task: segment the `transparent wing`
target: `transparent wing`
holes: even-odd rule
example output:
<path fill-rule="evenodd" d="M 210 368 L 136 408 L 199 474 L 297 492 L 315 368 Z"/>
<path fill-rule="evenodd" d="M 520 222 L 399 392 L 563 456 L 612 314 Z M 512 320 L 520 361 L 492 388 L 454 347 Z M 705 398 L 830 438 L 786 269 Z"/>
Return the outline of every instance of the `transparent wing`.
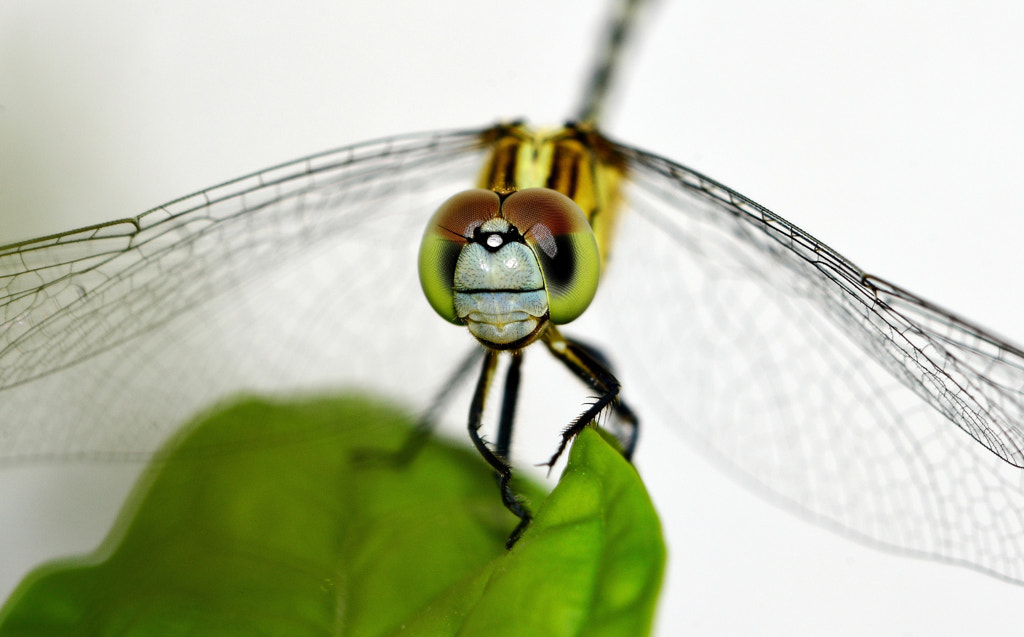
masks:
<path fill-rule="evenodd" d="M 697 173 L 642 151 L 620 146 L 630 168 L 629 208 L 594 313 L 609 317 L 613 351 L 626 392 L 645 422 L 668 422 L 749 485 L 822 524 L 880 546 L 969 566 L 1024 584 L 1024 454 L 1024 354 L 1020 349 L 897 287 L 864 272 L 814 238 L 746 198 Z"/>
<path fill-rule="evenodd" d="M 52 457 L 150 454 L 171 430 L 214 401 L 240 391 L 308 390 L 365 384 L 381 392 L 414 389 L 433 375 L 411 362 L 389 375 L 392 385 L 378 383 L 379 366 L 397 361 L 394 343 L 410 338 L 412 326 L 437 320 L 419 294 L 414 259 L 425 220 L 442 200 L 473 183 L 482 158 L 481 130 L 406 136 L 356 145 L 272 168 L 181 199 L 133 218 L 0 248 L 0 462 Z M 462 339 L 453 352 L 433 351 L 438 366 L 465 347 Z"/>
<path fill-rule="evenodd" d="M 615 251 L 593 308 L 571 328 L 610 351 L 629 398 L 647 426 L 671 425 L 753 486 L 826 525 L 875 544 L 967 565 L 1018 582 L 1024 581 L 1024 491 L 1020 471 L 986 449 L 1021 465 L 1020 407 L 1023 378 L 1020 350 L 860 270 L 797 228 L 711 180 L 655 156 L 621 146 L 633 179 Z M 235 392 L 288 393 L 360 386 L 422 407 L 468 348 L 468 335 L 439 321 L 420 294 L 414 260 L 424 221 L 442 200 L 473 183 L 482 158 L 484 130 L 402 137 L 362 144 L 280 166 L 168 204 L 138 217 L 0 249 L 0 462 L 39 458 L 149 455 L 184 419 Z M 524 390 L 524 412 L 556 429 L 567 422 L 549 414 L 551 385 L 541 401 Z M 569 393 L 568 417 L 578 410 L 578 394 Z"/>

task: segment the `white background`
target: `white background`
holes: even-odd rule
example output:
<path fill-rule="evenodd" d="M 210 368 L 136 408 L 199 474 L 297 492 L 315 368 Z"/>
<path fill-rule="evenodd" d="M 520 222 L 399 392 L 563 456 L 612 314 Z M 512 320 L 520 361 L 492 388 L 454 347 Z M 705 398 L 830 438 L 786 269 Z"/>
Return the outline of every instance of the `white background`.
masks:
<path fill-rule="evenodd" d="M 6 0 L 0 7 L 0 244 L 137 213 L 178 196 L 254 170 L 330 147 L 397 133 L 481 124 L 519 116 L 554 124 L 570 115 L 603 13 L 594 3 L 490 2 L 297 3 L 112 1 L 96 4 Z M 863 267 L 1022 342 L 1020 250 L 1024 208 L 1016 196 L 1024 169 L 1024 47 L 1024 8 L 1010 2 L 734 3 L 665 3 L 650 15 L 606 124 L 611 136 L 674 159 L 724 182 L 819 237 Z M 1024 590 L 966 570 L 895 557 L 859 547 L 760 503 L 685 450 L 675 451 L 686 483 L 659 486 L 657 467 L 638 461 L 666 518 L 673 556 L 659 634 L 1004 634 L 1020 633 Z M 31 490 L 25 478 L 72 470 L 64 466 L 0 472 L 0 598 L 35 560 L 98 543 L 112 514 L 76 508 L 79 492 L 111 490 L 111 513 L 123 488 L 79 476 L 61 490 Z"/>

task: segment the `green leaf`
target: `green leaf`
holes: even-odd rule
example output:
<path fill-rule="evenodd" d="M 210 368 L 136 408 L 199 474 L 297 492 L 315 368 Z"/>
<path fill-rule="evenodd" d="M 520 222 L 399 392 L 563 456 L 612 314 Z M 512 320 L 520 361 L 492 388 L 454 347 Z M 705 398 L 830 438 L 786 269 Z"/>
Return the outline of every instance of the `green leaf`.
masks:
<path fill-rule="evenodd" d="M 664 562 L 660 525 L 636 472 L 596 430 L 587 428 L 574 443 L 566 471 L 549 497 L 533 485 L 519 482 L 517 490 L 528 495 L 538 515 L 512 552 L 502 547 L 516 520 L 501 504 L 492 474 L 473 451 L 432 439 L 408 465 L 353 460 L 359 452 L 397 450 L 409 435 L 410 417 L 368 397 L 348 397 L 286 403 L 249 399 L 217 411 L 188 428 L 148 467 L 107 540 L 93 555 L 43 566 L 28 577 L 0 612 L 0 635 L 349 635 L 639 635 L 649 633 Z"/>

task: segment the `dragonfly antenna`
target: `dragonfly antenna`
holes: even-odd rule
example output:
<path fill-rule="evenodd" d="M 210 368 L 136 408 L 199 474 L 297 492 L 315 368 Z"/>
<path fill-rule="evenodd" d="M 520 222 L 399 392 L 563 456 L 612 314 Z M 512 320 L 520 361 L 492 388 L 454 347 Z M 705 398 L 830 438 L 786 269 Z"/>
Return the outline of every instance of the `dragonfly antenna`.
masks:
<path fill-rule="evenodd" d="M 635 30 L 638 16 L 647 0 L 622 0 L 607 29 L 606 35 L 592 69 L 584 91 L 582 104 L 577 115 L 577 121 L 594 124 L 600 119 L 607 95 L 617 70 L 621 66 L 622 52 L 627 42 Z"/>

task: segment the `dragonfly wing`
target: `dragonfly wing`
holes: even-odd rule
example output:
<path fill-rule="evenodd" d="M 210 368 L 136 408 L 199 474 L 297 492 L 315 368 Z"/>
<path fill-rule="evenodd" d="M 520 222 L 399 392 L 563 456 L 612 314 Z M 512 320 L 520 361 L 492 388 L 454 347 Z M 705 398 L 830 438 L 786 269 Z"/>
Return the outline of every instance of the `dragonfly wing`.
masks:
<path fill-rule="evenodd" d="M 1024 582 L 1024 493 L 1020 465 L 1021 350 L 859 269 L 799 229 L 712 181 L 656 156 L 622 147 L 633 180 L 618 242 L 593 307 L 580 322 L 607 319 L 606 339 L 629 399 L 646 423 L 668 423 L 757 488 L 818 521 L 875 544 L 962 564 Z M 483 130 L 402 137 L 350 147 L 270 169 L 162 206 L 138 217 L 0 249 L 0 462 L 72 456 L 148 456 L 180 422 L 234 392 L 288 392 L 361 386 L 424 405 L 466 349 L 466 332 L 440 323 L 420 293 L 414 259 L 426 217 L 451 194 L 474 183 L 484 152 Z"/>
<path fill-rule="evenodd" d="M 1024 380 L 1024 357 L 1020 349 L 890 284 L 870 276 L 814 238 L 742 196 L 682 166 L 635 149 L 619 147 L 629 166 L 628 210 L 593 313 L 610 316 L 617 349 L 612 349 L 629 398 L 645 421 L 668 422 L 750 486 L 818 522 L 874 545 L 962 564 L 1024 584 L 1024 485 L 1020 469 L 1024 439 L 1021 429 Z"/>
<path fill-rule="evenodd" d="M 338 387 L 368 381 L 370 371 L 394 360 L 399 335 L 385 334 L 382 325 L 415 326 L 417 321 L 437 321 L 419 292 L 414 260 L 424 221 L 444 199 L 473 182 L 484 152 L 480 130 L 414 135 L 355 145 L 272 168 L 177 200 L 134 218 L 0 248 L 0 440 L 0 461 L 9 462 L 43 457 L 148 455 L 173 428 L 210 403 L 234 392 Z M 415 381 L 415 366 L 393 375 L 394 383 Z M 439 365 L 462 350 L 435 353 Z M 371 357 L 354 359 L 352 351 L 367 352 Z M 397 389 L 373 383 L 381 392 Z"/>

